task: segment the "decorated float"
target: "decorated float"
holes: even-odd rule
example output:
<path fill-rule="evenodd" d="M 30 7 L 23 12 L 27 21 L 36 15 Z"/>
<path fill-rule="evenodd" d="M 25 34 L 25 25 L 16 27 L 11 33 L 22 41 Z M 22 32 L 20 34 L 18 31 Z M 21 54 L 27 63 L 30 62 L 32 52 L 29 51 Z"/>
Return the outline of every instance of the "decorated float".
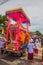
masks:
<path fill-rule="evenodd" d="M 6 16 L 8 23 L 6 30 L 6 37 L 7 41 L 5 47 L 6 51 L 12 51 L 10 52 L 14 51 L 12 52 L 17 53 L 19 52 L 17 51 L 22 52 L 20 51 L 24 52 L 23 51 L 26 47 L 29 41 L 30 37 L 29 27 L 30 25 L 30 20 L 27 16 L 23 8 L 16 8 L 18 9 L 6 11 Z M 26 24 L 26 26 L 22 25 L 25 24 Z"/>

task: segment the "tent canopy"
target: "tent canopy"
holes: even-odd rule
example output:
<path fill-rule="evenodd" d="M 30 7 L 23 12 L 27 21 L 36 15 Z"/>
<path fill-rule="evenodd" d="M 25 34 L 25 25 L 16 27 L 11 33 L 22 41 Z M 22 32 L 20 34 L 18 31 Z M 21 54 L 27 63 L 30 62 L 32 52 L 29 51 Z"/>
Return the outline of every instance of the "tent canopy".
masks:
<path fill-rule="evenodd" d="M 29 23 L 30 25 L 30 20 L 27 16 L 24 10 L 22 9 L 24 8 L 18 8 L 18 9 L 7 11 L 6 12 L 6 16 L 10 16 L 9 17 L 17 22 L 17 21 L 21 21 L 23 23 Z"/>

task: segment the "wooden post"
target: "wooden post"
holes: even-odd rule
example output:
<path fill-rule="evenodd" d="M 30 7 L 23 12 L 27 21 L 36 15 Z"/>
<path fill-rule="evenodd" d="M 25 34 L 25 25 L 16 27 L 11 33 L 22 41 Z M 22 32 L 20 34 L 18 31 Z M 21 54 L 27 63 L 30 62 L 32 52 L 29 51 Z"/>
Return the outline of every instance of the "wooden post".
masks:
<path fill-rule="evenodd" d="M 43 62 L 43 48 L 42 50 L 42 60 L 41 58 L 40 62 Z"/>
<path fill-rule="evenodd" d="M 43 60 L 43 48 L 42 50 L 42 62 Z"/>
<path fill-rule="evenodd" d="M 0 55 L 4 54 L 3 53 L 2 48 L 0 48 Z"/>
<path fill-rule="evenodd" d="M 0 56 L 1 54 L 1 47 L 0 49 Z"/>

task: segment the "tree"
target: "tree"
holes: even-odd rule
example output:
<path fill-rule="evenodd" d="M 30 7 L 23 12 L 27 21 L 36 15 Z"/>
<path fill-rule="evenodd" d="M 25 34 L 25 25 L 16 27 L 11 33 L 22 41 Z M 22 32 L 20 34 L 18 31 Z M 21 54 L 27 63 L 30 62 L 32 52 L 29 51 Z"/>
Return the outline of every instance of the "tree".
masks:
<path fill-rule="evenodd" d="M 39 36 L 43 35 L 38 31 L 34 32 Z"/>
<path fill-rule="evenodd" d="M 4 16 L 0 15 L 0 25 L 2 28 L 2 32 L 6 29 L 7 21 L 6 20 L 6 16 L 2 15 Z"/>

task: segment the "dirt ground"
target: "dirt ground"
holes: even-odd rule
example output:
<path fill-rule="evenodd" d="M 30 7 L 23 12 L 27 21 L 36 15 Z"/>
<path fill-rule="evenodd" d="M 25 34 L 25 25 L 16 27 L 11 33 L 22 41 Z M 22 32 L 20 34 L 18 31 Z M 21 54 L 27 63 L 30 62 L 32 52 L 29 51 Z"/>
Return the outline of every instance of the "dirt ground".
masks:
<path fill-rule="evenodd" d="M 34 56 L 34 62 L 32 63 L 28 61 L 27 56 L 27 55 L 24 57 L 18 57 L 15 55 L 7 55 L 1 56 L 0 54 L 0 65 L 43 65 L 43 62 L 41 62 L 39 61 L 43 58 L 39 55 L 38 56 Z"/>
<path fill-rule="evenodd" d="M 38 55 L 34 56 L 34 62 L 32 63 L 28 61 L 27 57 L 27 53 L 26 52 L 26 56 L 22 57 L 18 57 L 15 55 L 5 55 L 1 56 L 0 54 L 0 65 L 43 65 L 43 62 L 40 62 L 40 61 L 42 58 L 42 48 L 40 46 Z"/>

